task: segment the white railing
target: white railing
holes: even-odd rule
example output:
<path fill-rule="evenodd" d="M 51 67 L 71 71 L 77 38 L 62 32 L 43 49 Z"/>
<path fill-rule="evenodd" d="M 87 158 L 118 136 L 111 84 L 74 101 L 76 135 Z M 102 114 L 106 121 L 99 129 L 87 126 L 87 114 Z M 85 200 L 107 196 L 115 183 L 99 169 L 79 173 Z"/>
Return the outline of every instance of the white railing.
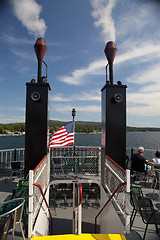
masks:
<path fill-rule="evenodd" d="M 73 147 L 62 148 L 50 149 L 51 170 L 51 179 L 59 175 L 63 176 L 67 176 L 71 175 L 77 177 L 81 177 L 84 175 L 89 175 L 91 178 L 91 175 L 100 179 L 101 171 L 101 148 L 84 146 L 84 147 L 79 146 L 74 149 L 73 148 Z"/>
<path fill-rule="evenodd" d="M 125 233 L 129 233 L 130 229 L 129 224 L 130 226 L 130 212 L 129 208 L 130 202 L 130 170 L 126 170 L 126 171 L 123 169 L 111 159 L 107 156 L 103 156 L 102 163 L 102 184 L 108 195 L 109 198 L 115 191 L 117 187 L 121 184 L 127 182 L 125 183 L 127 184 L 120 188 L 112 199 L 116 210 L 118 214 L 122 220 L 122 224 L 124 225 L 124 231 Z"/>
<path fill-rule="evenodd" d="M 25 149 L 23 148 L 20 148 L 16 149 L 8 149 L 0 150 L 0 162 L 6 164 L 4 165 L 8 168 L 11 168 L 11 162 L 15 161 L 19 161 L 22 162 L 22 166 L 24 165 Z"/>
<path fill-rule="evenodd" d="M 53 149 L 50 149 L 50 155 L 48 159 L 48 163 L 51 164 L 51 179 L 58 174 L 62 174 L 66 175 L 71 174 L 77 177 L 88 174 L 89 177 L 96 176 L 102 180 L 102 184 L 105 188 L 110 196 L 114 191 L 117 186 L 121 183 L 126 181 L 127 185 L 126 187 L 121 188 L 121 191 L 117 193 L 113 200 L 122 216 L 123 216 L 124 220 L 125 231 L 128 232 L 129 230 L 129 196 L 130 186 L 129 181 L 130 179 L 128 171 L 124 172 L 112 162 L 109 158 L 105 157 L 105 161 L 101 163 L 101 150 L 99 147 L 85 146 L 79 146 L 74 149 L 71 147 Z M 16 160 L 24 163 L 25 150 L 23 147 L 18 149 L 10 149 L 0 150 L 0 162 L 4 163 L 9 169 L 11 166 L 11 162 Z M 145 149 L 145 156 L 149 161 L 155 156 L 156 149 Z M 127 148 L 127 154 L 130 158 L 131 154 L 136 152 L 138 148 Z M 34 188 L 34 192 L 35 196 L 39 190 Z M 56 167 L 54 163 L 56 159 L 59 166 Z"/>
<path fill-rule="evenodd" d="M 19 148 L 15 149 L 6 149 L 0 150 L 0 162 L 5 164 L 6 167 L 9 168 L 11 167 L 11 162 L 15 160 L 18 161 L 22 162 L 22 165 L 24 165 L 25 153 L 25 148 Z M 155 155 L 155 151 L 156 153 L 157 149 L 145 149 L 145 154 L 144 152 L 146 159 L 148 159 L 150 162 Z M 130 160 L 132 152 L 135 153 L 137 150 L 137 148 L 128 148 L 127 146 L 126 151 L 126 153 Z M 52 148 L 51 153 L 51 158 L 53 158 L 53 156 L 55 156 L 57 157 L 62 155 L 63 157 L 63 151 L 60 152 L 62 153 L 58 153 L 58 151 L 55 151 Z M 99 149 L 99 147 L 87 146 L 77 146 L 76 149 L 95 149 L 95 148 Z M 67 148 L 60 148 L 62 149 L 66 152 L 68 152 L 73 149 L 73 147 L 69 147 Z M 128 166 L 130 169 L 131 165 L 131 164 L 129 160 Z M 85 150 L 83 153 L 83 157 L 85 157 Z M 99 164 L 99 173 L 101 168 L 101 167 Z M 99 152 L 99 157 L 100 159 L 101 152 Z M 15 153 L 16 153 L 16 157 L 15 158 Z M 94 153 L 91 154 L 94 156 Z M 54 155 L 53 154 L 54 151 Z"/>
<path fill-rule="evenodd" d="M 48 213 L 49 193 L 49 189 L 50 169 L 50 164 L 49 155 L 45 157 L 42 160 L 34 170 L 30 170 L 29 173 L 29 196 L 28 217 L 28 238 L 29 238 L 33 235 L 39 236 L 48 234 Z"/>

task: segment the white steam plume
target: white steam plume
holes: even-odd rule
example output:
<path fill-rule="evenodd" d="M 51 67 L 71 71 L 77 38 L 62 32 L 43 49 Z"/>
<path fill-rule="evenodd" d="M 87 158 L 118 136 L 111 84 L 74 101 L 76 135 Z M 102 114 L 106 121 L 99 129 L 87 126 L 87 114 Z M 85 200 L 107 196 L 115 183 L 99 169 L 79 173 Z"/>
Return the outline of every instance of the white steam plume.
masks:
<path fill-rule="evenodd" d="M 94 25 L 97 27 L 101 27 L 102 31 L 102 35 L 104 39 L 104 42 L 106 42 L 109 40 L 116 42 L 115 41 L 115 33 L 116 31 L 113 18 L 112 17 L 112 11 L 116 4 L 116 0 L 107 0 L 109 1 L 103 0 L 90 0 L 90 3 L 94 10 L 92 11 L 92 15 L 95 20 Z"/>
<path fill-rule="evenodd" d="M 10 2 L 13 6 L 13 10 L 14 14 L 22 23 L 27 29 L 29 32 L 29 34 L 33 34 L 36 37 L 44 37 L 46 30 L 47 27 L 45 22 L 43 18 L 42 20 L 40 17 L 40 14 L 42 10 L 42 6 L 37 4 L 38 3 L 34 0 L 11 0 Z"/>

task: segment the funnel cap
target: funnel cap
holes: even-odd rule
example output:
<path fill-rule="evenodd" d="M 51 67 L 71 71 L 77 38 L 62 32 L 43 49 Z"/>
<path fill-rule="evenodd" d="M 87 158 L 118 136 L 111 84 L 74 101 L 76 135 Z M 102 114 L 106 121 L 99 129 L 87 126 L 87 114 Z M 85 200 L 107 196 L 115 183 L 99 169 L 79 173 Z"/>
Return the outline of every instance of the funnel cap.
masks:
<path fill-rule="evenodd" d="M 47 46 L 45 40 L 42 38 L 38 38 L 34 46 L 34 47 L 36 54 L 38 60 L 42 62 L 45 54 L 47 50 Z"/>
<path fill-rule="evenodd" d="M 110 41 L 106 44 L 106 46 L 104 50 L 106 57 L 110 65 L 111 64 L 112 64 L 114 60 L 117 50 L 117 49 L 114 42 Z"/>

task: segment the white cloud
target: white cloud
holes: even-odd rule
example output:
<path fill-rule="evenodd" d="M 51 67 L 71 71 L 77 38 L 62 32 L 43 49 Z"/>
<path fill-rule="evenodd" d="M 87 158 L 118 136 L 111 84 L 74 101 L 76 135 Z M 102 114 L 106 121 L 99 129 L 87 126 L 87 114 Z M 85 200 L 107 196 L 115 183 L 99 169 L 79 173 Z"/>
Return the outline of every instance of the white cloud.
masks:
<path fill-rule="evenodd" d="M 145 68 L 132 76 L 126 79 L 129 82 L 135 83 L 139 85 L 139 84 L 143 85 L 141 84 L 145 85 L 141 91 L 145 92 L 150 91 L 148 92 L 159 91 L 160 89 L 160 69 L 159 64 L 155 64 L 157 65 L 150 66 L 148 67 L 147 65 L 147 71 L 146 68 Z"/>
<path fill-rule="evenodd" d="M 121 1 L 121 6 L 120 4 L 121 9 L 122 9 L 120 14 L 118 14 L 116 21 L 116 35 L 117 39 L 121 38 L 122 37 L 126 37 L 127 35 L 127 38 L 133 37 L 133 33 L 134 35 L 134 39 L 136 39 L 138 35 L 138 39 L 139 38 L 139 34 L 141 34 L 144 28 L 145 30 L 145 34 L 147 29 L 150 25 L 151 24 L 154 17 L 154 15 L 152 11 L 151 10 L 151 4 L 149 4 L 149 2 L 146 4 L 141 3 L 143 2 L 131 1 L 127 1 L 128 3 Z"/>
<path fill-rule="evenodd" d="M 90 0 L 90 3 L 93 8 L 92 15 L 94 19 L 95 19 L 94 24 L 97 28 L 100 27 L 101 29 L 104 42 L 110 41 L 115 41 L 115 30 L 116 32 L 114 21 L 112 17 L 112 11 L 116 4 L 116 0 L 107 0 L 109 1 L 103 0 Z"/>
<path fill-rule="evenodd" d="M 25 122 L 25 116 L 15 116 L 9 117 L 6 115 L 7 116 L 3 115 L 0 115 L 0 123 L 5 124 L 10 123 L 14 123 L 18 122 L 16 123 Z"/>
<path fill-rule="evenodd" d="M 115 59 L 115 64 L 119 64 L 125 62 L 125 61 L 134 60 L 136 59 L 136 65 L 137 63 L 137 58 L 139 62 L 150 61 L 154 59 L 158 57 L 160 57 L 160 52 L 156 50 L 159 48 L 160 48 L 160 44 L 155 44 L 155 42 L 153 42 L 149 41 L 144 44 L 138 44 L 138 42 L 136 47 L 135 44 L 129 46 L 125 46 L 127 50 L 128 48 L 129 50 L 124 53 L 120 55 L 119 56 L 117 52 L 117 57 Z M 153 57 L 154 55 L 154 58 Z"/>
<path fill-rule="evenodd" d="M 151 42 L 146 43 L 137 47 L 133 46 L 135 47 L 126 48 L 127 51 L 125 53 L 118 55 L 118 52 L 115 61 L 115 65 L 117 64 L 121 64 L 125 62 L 134 61 L 136 61 L 135 64 L 140 63 L 146 61 L 150 62 L 152 58 L 153 60 L 153 54 L 155 59 L 160 57 L 160 52 L 156 50 L 160 47 L 160 43 L 159 45 Z M 105 75 L 105 67 L 107 62 L 104 56 L 104 59 L 99 59 L 92 62 L 86 67 L 72 71 L 70 75 L 71 76 L 61 76 L 60 75 L 59 80 L 66 83 L 66 84 L 73 85 L 84 85 L 89 82 L 88 77 L 92 75 Z M 130 81 L 129 78 L 126 80 Z"/>
<path fill-rule="evenodd" d="M 160 99 L 159 92 L 152 93 L 154 92 L 151 91 L 147 93 L 138 92 L 130 93 L 127 94 L 127 101 L 128 105 L 127 110 L 129 114 L 137 116 L 159 116 L 159 111 L 156 111 L 160 108 L 160 104 L 159 97 Z"/>
<path fill-rule="evenodd" d="M 25 107 L 7 107 L 10 111 L 13 110 L 14 112 L 14 110 L 18 111 L 22 111 L 25 112 Z"/>
<path fill-rule="evenodd" d="M 96 113 L 100 113 L 101 109 L 101 107 L 96 105 L 90 105 L 86 106 L 78 106 L 76 107 L 77 111 L 85 112 Z"/>
<path fill-rule="evenodd" d="M 61 81 L 71 85 L 82 85 L 87 83 L 86 78 L 91 75 L 97 75 L 97 72 L 99 75 L 103 75 L 104 73 L 104 66 L 106 65 L 106 61 L 105 59 L 103 60 L 98 60 L 89 64 L 88 67 L 83 68 L 75 70 L 71 73 L 71 76 L 60 76 L 59 79 Z"/>
<path fill-rule="evenodd" d="M 13 6 L 13 11 L 15 15 L 27 29 L 28 30 L 30 34 L 32 34 L 36 37 L 44 37 L 47 27 L 45 22 L 43 18 L 42 20 L 40 17 L 40 14 L 42 10 L 42 6 L 41 6 L 34 0 L 11 0 L 10 2 Z"/>
<path fill-rule="evenodd" d="M 19 45 L 26 44 L 24 45 L 28 44 L 32 44 L 33 46 L 33 41 L 23 38 L 18 38 L 12 35 L 4 33 L 3 32 L 0 38 L 0 39 L 4 40 L 4 41 L 9 43 L 10 44 Z"/>
<path fill-rule="evenodd" d="M 100 103 L 100 91 L 94 90 L 90 91 L 92 92 L 87 92 L 83 91 L 78 94 L 77 92 L 77 94 L 73 94 L 66 97 L 66 98 L 61 95 L 63 94 L 59 94 L 52 96 L 54 97 L 50 97 L 50 100 L 53 101 L 57 101 L 62 102 L 71 101 L 75 100 L 73 101 L 99 101 Z"/>
<path fill-rule="evenodd" d="M 24 50 L 20 49 L 16 48 L 18 49 L 11 49 L 12 53 L 18 57 L 19 60 L 20 58 L 23 59 L 33 60 L 33 56 L 28 52 Z"/>
<path fill-rule="evenodd" d="M 75 107 L 77 112 L 85 112 L 96 113 L 100 113 L 101 109 L 101 107 L 96 105 L 92 105 L 78 106 L 80 105 L 76 106 L 74 104 L 74 108 Z M 53 111 L 60 112 L 61 114 L 63 108 L 63 111 L 71 111 L 72 108 L 73 110 L 73 105 L 68 105 L 64 104 L 66 105 L 62 104 L 64 105 L 58 104 L 54 104 L 54 106 L 50 108 L 52 108 L 55 110 Z"/>

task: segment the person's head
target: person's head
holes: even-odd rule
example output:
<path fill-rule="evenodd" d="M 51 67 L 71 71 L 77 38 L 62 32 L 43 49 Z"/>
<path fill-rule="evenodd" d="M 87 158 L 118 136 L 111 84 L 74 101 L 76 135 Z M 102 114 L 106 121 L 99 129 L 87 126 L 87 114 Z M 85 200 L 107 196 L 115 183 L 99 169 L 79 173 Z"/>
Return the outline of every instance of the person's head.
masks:
<path fill-rule="evenodd" d="M 138 147 L 138 153 L 144 153 L 144 148 L 141 146 L 142 147 Z"/>
<path fill-rule="evenodd" d="M 158 151 L 156 151 L 155 156 L 158 158 L 160 158 L 160 152 Z"/>

